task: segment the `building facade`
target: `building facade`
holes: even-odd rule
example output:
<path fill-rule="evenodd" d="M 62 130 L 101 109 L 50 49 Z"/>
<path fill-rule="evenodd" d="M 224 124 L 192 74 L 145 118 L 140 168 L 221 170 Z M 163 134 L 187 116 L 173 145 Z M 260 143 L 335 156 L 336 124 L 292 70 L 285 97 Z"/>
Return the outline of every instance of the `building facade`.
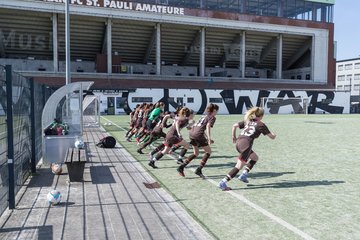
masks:
<path fill-rule="evenodd" d="M 71 81 L 94 81 L 93 89 L 100 91 L 118 91 L 131 93 L 140 89 L 150 89 L 147 95 L 151 95 L 151 89 L 242 90 L 270 91 L 275 90 L 310 90 L 335 91 L 334 26 L 333 21 L 334 0 L 147 0 L 128 1 L 108 0 L 70 0 L 70 59 Z M 65 19 L 65 0 L 5 0 L 0 2 L 0 64 L 10 64 L 22 74 L 39 82 L 58 87 L 66 84 Z"/>
<path fill-rule="evenodd" d="M 360 99 L 360 58 L 356 58 L 350 59 L 345 60 L 337 61 L 336 66 L 336 89 L 339 91 L 346 91 L 350 92 L 351 98 L 351 112 L 355 112 L 360 113 L 359 103 Z"/>

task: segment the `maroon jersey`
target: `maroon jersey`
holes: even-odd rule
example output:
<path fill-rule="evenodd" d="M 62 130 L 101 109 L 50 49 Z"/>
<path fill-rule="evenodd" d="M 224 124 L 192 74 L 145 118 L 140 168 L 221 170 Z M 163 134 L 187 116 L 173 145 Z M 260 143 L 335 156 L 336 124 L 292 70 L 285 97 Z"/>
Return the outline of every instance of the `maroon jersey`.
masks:
<path fill-rule="evenodd" d="M 146 109 L 148 110 L 145 110 L 143 114 L 142 125 L 143 128 L 146 128 L 146 123 L 149 117 L 149 115 L 150 109 Z"/>
<path fill-rule="evenodd" d="M 171 147 L 176 144 L 180 143 L 182 140 L 182 138 L 180 138 L 176 129 L 176 124 L 173 124 L 166 135 L 165 140 L 165 146 L 167 146 Z M 187 126 L 188 124 L 188 119 L 185 119 L 181 120 L 176 120 L 179 124 L 179 129 L 181 129 Z"/>
<path fill-rule="evenodd" d="M 163 122 L 162 124 L 164 117 L 165 116 L 160 116 L 158 119 L 158 121 L 156 125 L 152 130 L 151 132 L 153 135 L 157 135 L 163 133 Z"/>
<path fill-rule="evenodd" d="M 238 123 L 239 128 L 242 129 L 243 129 L 240 134 L 238 138 L 239 139 L 244 138 L 248 138 L 252 141 L 260 136 L 260 134 L 266 135 L 270 133 L 270 132 L 267 126 L 261 121 L 255 121 L 257 120 L 253 121 L 249 121 L 246 125 L 245 121 L 242 121 Z"/>
<path fill-rule="evenodd" d="M 175 122 L 169 130 L 167 134 L 169 136 L 174 136 L 179 137 L 176 129 L 176 125 Z M 183 119 L 181 120 L 174 120 L 177 121 L 179 124 L 179 129 L 181 129 L 187 126 L 188 124 L 188 119 Z"/>
<path fill-rule="evenodd" d="M 137 120 L 137 111 L 135 110 L 131 112 L 130 115 L 131 118 L 130 123 L 130 127 L 133 127 L 131 128 L 135 127 Z"/>
<path fill-rule="evenodd" d="M 131 112 L 130 113 L 130 124 L 134 122 L 134 120 L 135 110 Z"/>
<path fill-rule="evenodd" d="M 195 123 L 189 133 L 190 137 L 191 138 L 196 139 L 201 138 L 204 136 L 206 129 L 207 124 L 210 123 L 210 125 L 212 128 L 216 120 L 215 116 L 205 115 L 201 117 L 196 124 Z"/>
<path fill-rule="evenodd" d="M 138 110 L 134 111 L 134 113 L 132 115 L 132 121 L 135 122 L 137 121 L 138 115 L 139 110 Z"/>

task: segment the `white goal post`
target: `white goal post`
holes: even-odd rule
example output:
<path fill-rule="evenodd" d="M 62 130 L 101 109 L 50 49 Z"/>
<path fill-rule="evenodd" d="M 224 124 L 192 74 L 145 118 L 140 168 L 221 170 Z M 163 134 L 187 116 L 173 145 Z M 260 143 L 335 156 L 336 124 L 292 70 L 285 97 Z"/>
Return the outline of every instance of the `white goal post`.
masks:
<path fill-rule="evenodd" d="M 293 97 L 282 98 L 274 97 L 264 97 L 262 98 L 261 99 L 261 104 L 260 106 L 264 109 L 266 113 L 275 114 L 308 114 L 309 98 Z"/>

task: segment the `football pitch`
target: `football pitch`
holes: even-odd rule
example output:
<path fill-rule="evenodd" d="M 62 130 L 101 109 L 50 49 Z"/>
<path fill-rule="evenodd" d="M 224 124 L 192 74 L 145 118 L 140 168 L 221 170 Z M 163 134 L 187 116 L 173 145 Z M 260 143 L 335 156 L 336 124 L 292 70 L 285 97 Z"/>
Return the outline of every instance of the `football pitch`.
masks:
<path fill-rule="evenodd" d="M 211 135 L 215 142 L 212 146 L 213 152 L 203 172 L 207 180 L 200 179 L 194 172 L 200 161 L 203 152 L 185 168 L 185 178 L 179 176 L 176 170 L 178 165 L 171 155 L 165 156 L 156 163 L 159 169 L 153 169 L 147 165 L 149 149 L 144 149 L 144 155 L 138 154 L 136 142 L 127 142 L 124 137 L 129 125 L 129 116 L 102 116 L 103 127 L 112 135 L 137 159 L 178 202 L 217 239 L 360 239 L 360 115 L 265 115 L 263 120 L 278 137 L 274 140 L 262 136 L 255 141 L 253 149 L 259 156 L 259 160 L 250 174 L 248 185 L 235 178 L 227 184 L 234 190 L 227 192 L 221 191 L 216 184 L 234 167 L 238 155 L 231 138 L 231 126 L 243 118 L 239 115 L 218 115 Z M 182 135 L 187 136 L 186 130 L 182 129 Z M 112 121 L 111 125 L 105 124 Z M 196 115 L 195 120 L 200 118 Z"/>

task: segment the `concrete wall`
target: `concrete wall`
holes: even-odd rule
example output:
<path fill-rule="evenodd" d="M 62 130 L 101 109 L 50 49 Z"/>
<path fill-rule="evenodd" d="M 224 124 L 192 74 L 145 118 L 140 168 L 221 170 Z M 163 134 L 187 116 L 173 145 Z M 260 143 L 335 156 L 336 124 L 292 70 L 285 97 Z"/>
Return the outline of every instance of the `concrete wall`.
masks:
<path fill-rule="evenodd" d="M 0 61 L 0 65 L 12 65 L 14 71 L 42 71 L 53 72 L 54 70 L 53 61 L 49 60 L 16 59 L 1 58 Z M 84 72 L 95 72 L 95 64 L 94 62 L 84 61 L 80 62 L 72 61 L 71 64 L 71 70 L 72 72 L 76 72 L 80 70 Z M 59 72 L 65 72 L 66 67 L 65 65 L 65 61 L 60 61 L 59 64 Z"/>
<path fill-rule="evenodd" d="M 0 65 L 5 65 L 9 64 L 12 65 L 15 71 L 40 71 L 53 72 L 53 61 L 49 60 L 13 59 L 4 59 L 0 59 Z M 161 68 L 162 75 L 169 76 L 198 76 L 198 67 L 188 66 L 173 66 L 163 65 Z M 138 74 L 151 75 L 156 74 L 156 65 L 127 63 L 123 63 L 119 68 L 117 72 L 121 74 L 122 66 L 126 66 L 123 69 L 125 74 Z M 216 67 L 214 68 L 206 68 L 205 70 L 206 76 L 210 76 L 211 73 L 215 77 L 224 77 L 241 78 L 241 71 L 236 68 L 221 68 Z M 86 61 L 76 62 L 78 61 L 71 61 L 71 72 L 77 72 L 96 73 L 95 62 Z M 266 72 L 267 70 L 262 69 L 246 68 L 246 76 L 250 77 L 267 78 Z M 58 72 L 65 72 L 66 66 L 64 61 L 60 61 Z"/>
<path fill-rule="evenodd" d="M 115 113 L 119 114 L 127 112 L 143 101 L 151 102 L 164 101 L 166 105 L 165 110 L 174 111 L 178 105 L 186 106 L 192 109 L 199 114 L 203 113 L 209 103 L 215 103 L 219 105 L 219 114 L 244 114 L 248 108 L 255 105 L 260 106 L 261 100 L 264 97 L 288 99 L 298 97 L 302 99 L 308 99 L 308 113 L 350 113 L 350 92 L 320 91 L 293 91 L 289 90 L 285 91 L 249 90 L 214 90 L 166 89 L 142 89 L 138 88 L 133 92 L 123 92 L 106 94 L 100 91 L 95 93 L 100 99 L 100 112 L 105 113 L 107 109 L 107 101 L 108 97 L 115 97 L 115 106 L 118 106 L 117 101 L 122 101 L 124 104 L 115 109 Z M 301 101 L 283 101 L 277 105 L 265 104 L 265 109 L 266 113 L 281 114 L 289 114 L 298 111 L 299 107 L 303 107 Z"/>

